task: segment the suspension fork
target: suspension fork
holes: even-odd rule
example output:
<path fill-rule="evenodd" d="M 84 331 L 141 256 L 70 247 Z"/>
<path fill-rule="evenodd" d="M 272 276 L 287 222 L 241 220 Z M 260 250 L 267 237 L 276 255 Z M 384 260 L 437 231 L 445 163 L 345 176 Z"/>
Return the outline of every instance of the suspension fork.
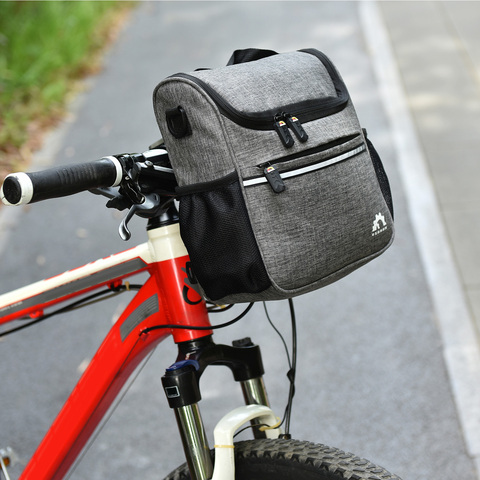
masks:
<path fill-rule="evenodd" d="M 236 381 L 240 382 L 244 398 L 246 404 L 258 404 L 269 406 L 268 398 L 263 379 L 264 370 L 260 349 L 247 338 L 233 342 L 233 346 L 215 344 L 210 335 L 199 339 L 183 342 L 178 344 L 179 351 L 177 361 L 167 369 L 165 374 L 162 378 L 162 382 L 169 405 L 174 411 L 192 480 L 209 480 L 213 474 L 213 466 L 210 455 L 210 450 L 204 428 L 198 404 L 201 399 L 199 384 L 201 375 L 209 365 L 221 365 L 229 367 Z M 265 438 L 265 434 L 254 428 L 255 438 Z M 251 420 L 254 425 L 256 420 Z"/>

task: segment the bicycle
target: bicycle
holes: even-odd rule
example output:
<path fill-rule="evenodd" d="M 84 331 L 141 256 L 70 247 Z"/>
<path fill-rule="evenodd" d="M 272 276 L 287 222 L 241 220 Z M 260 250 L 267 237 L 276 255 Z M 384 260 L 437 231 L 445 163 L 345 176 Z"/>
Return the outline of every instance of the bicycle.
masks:
<path fill-rule="evenodd" d="M 289 374 L 289 397 L 282 421 L 272 412 L 263 378 L 264 372 L 260 348 L 247 337 L 234 341 L 232 345 L 216 344 L 213 339 L 214 329 L 227 327 L 245 316 L 254 304 L 249 304 L 239 316 L 223 324 L 211 325 L 209 313 L 227 311 L 229 306 L 206 305 L 189 263 L 189 257 L 181 239 L 175 202 L 175 176 L 163 147 L 159 142 L 141 154 L 125 154 L 109 156 L 93 162 L 52 168 L 34 173 L 8 174 L 0 190 L 2 201 L 8 205 L 20 205 L 70 195 L 88 190 L 108 198 L 107 207 L 128 211 L 118 230 L 123 240 L 131 238 L 128 223 L 135 214 L 147 220 L 147 241 L 135 247 L 19 289 L 0 295 L 0 324 L 29 319 L 20 325 L 0 332 L 1 338 L 54 316 L 128 290 L 138 291 L 111 329 L 19 479 L 49 480 L 65 478 L 129 377 L 152 350 L 170 335 L 179 348 L 175 363 L 166 368 L 162 381 L 167 400 L 175 415 L 187 462 L 171 473 L 166 479 L 221 480 L 246 479 L 290 479 L 298 476 L 305 479 L 400 479 L 369 461 L 334 448 L 290 439 L 290 418 L 295 381 L 296 351 L 296 328 L 293 302 L 289 299 L 292 327 L 292 356 Z M 227 366 L 241 386 L 245 405 L 225 414 L 214 430 L 215 447 L 210 451 L 199 407 L 201 397 L 199 379 L 210 364 Z M 5 448 L 0 455 L 0 472 L 9 480 L 8 465 L 12 460 L 12 452 Z M 255 439 L 234 443 L 235 433 L 247 423 Z M 129 284 L 128 278 L 142 272 L 149 276 L 142 285 Z"/>

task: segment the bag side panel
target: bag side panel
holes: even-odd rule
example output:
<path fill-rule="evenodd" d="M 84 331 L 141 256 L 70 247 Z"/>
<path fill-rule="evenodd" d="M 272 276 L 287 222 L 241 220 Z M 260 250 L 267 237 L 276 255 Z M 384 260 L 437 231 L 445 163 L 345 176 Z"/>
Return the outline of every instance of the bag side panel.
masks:
<path fill-rule="evenodd" d="M 214 103 L 195 83 L 182 79 L 177 79 L 173 77 L 165 80 L 158 85 L 154 92 L 154 111 L 161 132 L 178 182 L 180 186 L 209 181 L 221 178 L 230 173 L 233 169 L 231 148 L 224 132 L 223 117 Z M 167 125 L 166 116 L 167 110 L 176 108 L 181 105 L 186 113 L 192 134 L 177 139 L 171 134 Z"/>

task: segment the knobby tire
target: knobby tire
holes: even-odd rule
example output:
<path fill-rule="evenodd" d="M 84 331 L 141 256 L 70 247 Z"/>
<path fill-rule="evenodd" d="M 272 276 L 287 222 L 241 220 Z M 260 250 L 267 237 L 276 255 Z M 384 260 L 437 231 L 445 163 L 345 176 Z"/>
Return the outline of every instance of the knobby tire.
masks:
<path fill-rule="evenodd" d="M 338 480 L 342 479 L 361 480 L 402 480 L 397 476 L 392 474 L 369 461 L 335 448 L 303 441 L 277 439 L 279 440 L 252 440 L 235 443 L 235 480 Z M 184 464 L 168 475 L 165 480 L 191 480 L 187 465 Z"/>

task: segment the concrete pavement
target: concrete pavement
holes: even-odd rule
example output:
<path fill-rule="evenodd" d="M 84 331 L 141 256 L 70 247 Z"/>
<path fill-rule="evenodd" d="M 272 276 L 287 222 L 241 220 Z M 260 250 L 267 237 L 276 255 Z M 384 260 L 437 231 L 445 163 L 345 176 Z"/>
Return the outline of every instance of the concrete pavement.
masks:
<path fill-rule="evenodd" d="M 479 2 L 378 2 L 386 32 L 385 46 L 389 42 L 398 80 L 390 83 L 392 96 L 401 95 L 408 110 L 406 117 L 413 127 L 410 135 L 404 133 L 409 129 L 403 128 L 404 137 L 397 137 L 399 157 L 406 157 L 404 178 L 410 193 L 410 210 L 430 286 L 439 328 L 442 334 L 445 361 L 448 369 L 467 448 L 480 473 L 480 356 L 479 351 L 480 303 L 480 191 L 478 184 L 480 177 L 480 164 L 478 160 L 480 115 L 480 36 L 477 26 L 480 10 Z M 391 115 L 393 128 L 405 127 L 392 111 Z M 402 144 L 403 140 L 415 145 L 415 155 Z M 421 202 L 426 190 L 430 196 L 428 208 Z M 384 101 L 387 105 L 395 101 L 385 90 Z M 425 173 L 418 176 L 417 171 L 423 168 Z M 382 56 L 377 57 L 377 63 L 386 59 Z"/>

